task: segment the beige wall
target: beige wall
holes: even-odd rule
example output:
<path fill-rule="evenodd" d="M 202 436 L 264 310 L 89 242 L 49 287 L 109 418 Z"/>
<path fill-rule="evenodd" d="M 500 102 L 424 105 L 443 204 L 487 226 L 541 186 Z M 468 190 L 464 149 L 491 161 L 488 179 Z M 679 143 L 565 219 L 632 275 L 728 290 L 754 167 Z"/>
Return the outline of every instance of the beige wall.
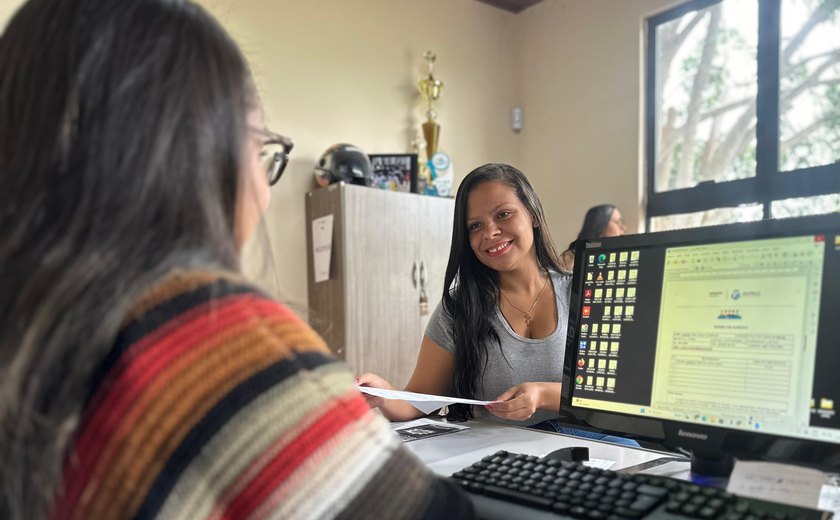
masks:
<path fill-rule="evenodd" d="M 641 61 L 642 25 L 645 17 L 673 4 L 675 0 L 546 0 L 516 16 L 514 32 L 518 48 L 517 58 L 522 71 L 519 81 L 519 95 L 525 110 L 526 125 L 522 133 L 522 170 L 532 179 L 544 204 L 553 235 L 558 245 L 564 245 L 576 237 L 586 210 L 594 204 L 613 203 L 621 209 L 630 230 L 640 229 L 640 202 L 644 190 L 640 182 Z"/>
<path fill-rule="evenodd" d="M 306 305 L 304 194 L 312 188 L 312 168 L 323 150 L 336 142 L 352 142 L 369 153 L 406 152 L 424 115 L 414 84 L 425 72 L 422 53 L 430 48 L 439 55 L 435 76 L 446 83 L 438 108 L 442 132 L 441 146 L 451 154 L 458 182 L 470 169 L 485 162 L 500 161 L 517 165 L 532 179 L 544 203 L 555 240 L 562 245 L 575 236 L 586 208 L 596 203 L 613 202 L 621 208 L 632 230 L 639 226 L 640 154 L 641 31 L 643 17 L 672 4 L 674 0 L 546 0 L 516 16 L 472 0 L 199 0 L 217 16 L 239 42 L 250 61 L 266 107 L 269 128 L 294 138 L 296 146 L 288 172 L 273 190 L 265 228 L 246 257 L 247 270 L 292 302 Z M 509 130 L 509 109 L 517 104 L 525 109 L 525 128 L 519 135 Z M 0 1 L 0 26 L 22 1 Z M 259 261 L 262 246 L 272 243 L 274 264 Z"/>
<path fill-rule="evenodd" d="M 514 56 L 511 43 L 513 15 L 471 0 L 314 0 L 302 1 L 252 0 L 202 0 L 239 42 L 251 64 L 264 101 L 270 129 L 295 139 L 293 158 L 282 181 L 272 189 L 272 202 L 266 217 L 266 233 L 257 234 L 255 247 L 246 254 L 245 269 L 292 302 L 306 304 L 304 193 L 313 188 L 313 168 L 321 153 L 333 143 L 350 142 L 369 153 L 408 152 L 424 117 L 424 107 L 414 84 L 427 73 L 423 53 L 431 48 L 438 56 L 434 75 L 445 83 L 442 96 L 436 107 L 441 128 L 441 146 L 452 158 L 457 180 L 476 165 L 490 161 L 519 162 L 518 145 L 508 123 L 514 85 L 504 73 L 512 67 Z M 262 264 L 264 243 L 271 242 L 275 266 Z"/>

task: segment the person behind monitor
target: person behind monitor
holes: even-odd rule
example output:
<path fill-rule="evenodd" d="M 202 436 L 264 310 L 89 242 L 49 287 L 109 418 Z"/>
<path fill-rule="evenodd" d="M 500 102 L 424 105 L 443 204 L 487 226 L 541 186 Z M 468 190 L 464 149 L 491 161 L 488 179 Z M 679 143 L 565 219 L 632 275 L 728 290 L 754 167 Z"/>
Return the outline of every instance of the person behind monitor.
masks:
<path fill-rule="evenodd" d="M 588 238 L 607 237 L 611 237 L 624 235 L 627 229 L 620 210 L 615 206 L 611 204 L 601 204 L 590 208 L 586 213 L 579 233 L 576 240 Z M 562 255 L 561 260 L 563 267 L 569 271 L 573 270 L 575 252 L 574 247 L 575 241 L 572 241 Z"/>
<path fill-rule="evenodd" d="M 468 408 L 467 416 L 518 425 L 534 426 L 555 431 L 565 428 L 558 423 L 571 276 L 560 267 L 539 199 L 531 184 L 522 172 L 507 164 L 486 164 L 474 170 L 464 178 L 456 194 L 452 243 L 445 277 L 442 301 L 430 317 L 415 369 L 405 389 L 414 392 L 501 401 L 485 407 Z M 368 404 L 379 409 L 389 420 L 404 421 L 421 417 L 422 413 L 404 401 L 384 399 L 367 395 Z M 364 373 L 356 377 L 358 385 L 393 389 L 392 385 L 376 374 Z M 583 432 L 585 436 L 623 443 L 628 441 L 592 432 Z M 563 432 L 577 434 L 582 432 L 569 428 Z"/>
<path fill-rule="evenodd" d="M 402 446 L 383 419 L 372 412 L 353 385 L 353 374 L 329 355 L 321 338 L 287 308 L 248 283 L 239 272 L 238 255 L 269 203 L 271 185 L 280 178 L 293 143 L 267 130 L 248 66 L 234 42 L 203 8 L 184 0 L 30 0 L 16 13 L 0 38 L 0 244 L 0 519 L 156 518 L 444 518 L 473 516 L 468 498 L 450 483 L 436 477 Z M 260 162 L 267 145 L 278 146 L 265 163 Z"/>

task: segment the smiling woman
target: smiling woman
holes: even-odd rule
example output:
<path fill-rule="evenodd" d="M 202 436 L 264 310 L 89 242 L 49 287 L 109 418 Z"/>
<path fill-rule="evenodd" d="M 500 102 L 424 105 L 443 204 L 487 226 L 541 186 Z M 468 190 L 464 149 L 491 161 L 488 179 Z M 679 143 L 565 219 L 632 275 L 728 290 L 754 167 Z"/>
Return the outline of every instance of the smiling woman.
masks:
<path fill-rule="evenodd" d="M 456 196 L 452 245 L 445 277 L 442 301 L 430 318 L 415 370 L 406 388 L 410 391 L 477 399 L 502 401 L 491 406 L 463 409 L 467 415 L 497 421 L 531 425 L 559 416 L 559 402 L 568 309 L 569 274 L 560 269 L 539 199 L 527 178 L 516 168 L 503 164 L 488 164 L 478 168 L 464 178 Z M 393 420 L 408 420 L 420 414 L 404 402 L 381 400 L 367 395 L 370 404 L 380 407 L 385 416 Z M 390 388 L 390 384 L 372 373 L 358 376 L 360 384 Z"/>
<path fill-rule="evenodd" d="M 415 370 L 407 386 L 408 391 L 493 401 L 493 405 L 461 409 L 465 415 L 493 421 L 577 434 L 582 432 L 559 426 L 561 387 L 565 349 L 571 275 L 560 266 L 539 199 L 527 178 L 516 168 L 503 164 L 487 164 L 474 170 L 462 181 L 456 197 L 452 245 L 446 272 L 441 303 L 430 318 Z M 419 417 L 421 413 L 406 403 L 366 395 L 369 404 L 380 409 L 390 420 L 407 420 Z M 374 374 L 367 373 L 357 376 L 358 384 L 392 389 L 391 384 Z M 597 439 L 630 444 L 634 442 L 587 431 Z"/>

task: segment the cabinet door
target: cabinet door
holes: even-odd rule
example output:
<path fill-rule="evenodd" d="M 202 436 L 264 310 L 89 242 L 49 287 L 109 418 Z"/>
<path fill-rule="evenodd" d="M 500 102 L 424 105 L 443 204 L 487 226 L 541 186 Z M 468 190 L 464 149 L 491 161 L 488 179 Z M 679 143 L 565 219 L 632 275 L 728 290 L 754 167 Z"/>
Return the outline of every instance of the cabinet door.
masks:
<path fill-rule="evenodd" d="M 345 289 L 345 316 L 347 328 L 347 342 L 346 361 L 353 370 L 375 372 L 388 380 L 397 388 L 403 387 L 413 371 L 419 346 L 419 290 L 413 284 L 413 267 L 418 258 L 418 216 L 420 196 L 349 185 L 344 190 Z"/>
<path fill-rule="evenodd" d="M 442 299 L 445 274 L 451 243 L 454 199 L 431 197 L 422 197 L 419 202 L 420 213 L 418 261 L 422 262 L 425 267 L 425 286 L 429 304 L 429 313 L 421 318 L 418 343 L 422 339 L 429 316 Z"/>

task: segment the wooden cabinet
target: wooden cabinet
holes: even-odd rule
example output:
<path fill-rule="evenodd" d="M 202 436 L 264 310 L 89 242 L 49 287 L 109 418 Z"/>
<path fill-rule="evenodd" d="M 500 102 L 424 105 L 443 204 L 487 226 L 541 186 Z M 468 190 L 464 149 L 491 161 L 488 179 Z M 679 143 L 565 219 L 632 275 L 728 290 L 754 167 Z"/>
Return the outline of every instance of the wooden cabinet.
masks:
<path fill-rule="evenodd" d="M 379 374 L 401 389 L 412 373 L 429 315 L 440 300 L 451 238 L 454 200 L 377 189 L 339 183 L 306 194 L 309 315 L 311 325 L 323 336 L 334 353 L 358 373 L 368 371 Z M 330 214 L 334 216 L 329 280 L 315 283 L 314 278 L 312 220 Z M 423 281 L 428 299 L 428 311 L 422 315 L 420 301 Z"/>

